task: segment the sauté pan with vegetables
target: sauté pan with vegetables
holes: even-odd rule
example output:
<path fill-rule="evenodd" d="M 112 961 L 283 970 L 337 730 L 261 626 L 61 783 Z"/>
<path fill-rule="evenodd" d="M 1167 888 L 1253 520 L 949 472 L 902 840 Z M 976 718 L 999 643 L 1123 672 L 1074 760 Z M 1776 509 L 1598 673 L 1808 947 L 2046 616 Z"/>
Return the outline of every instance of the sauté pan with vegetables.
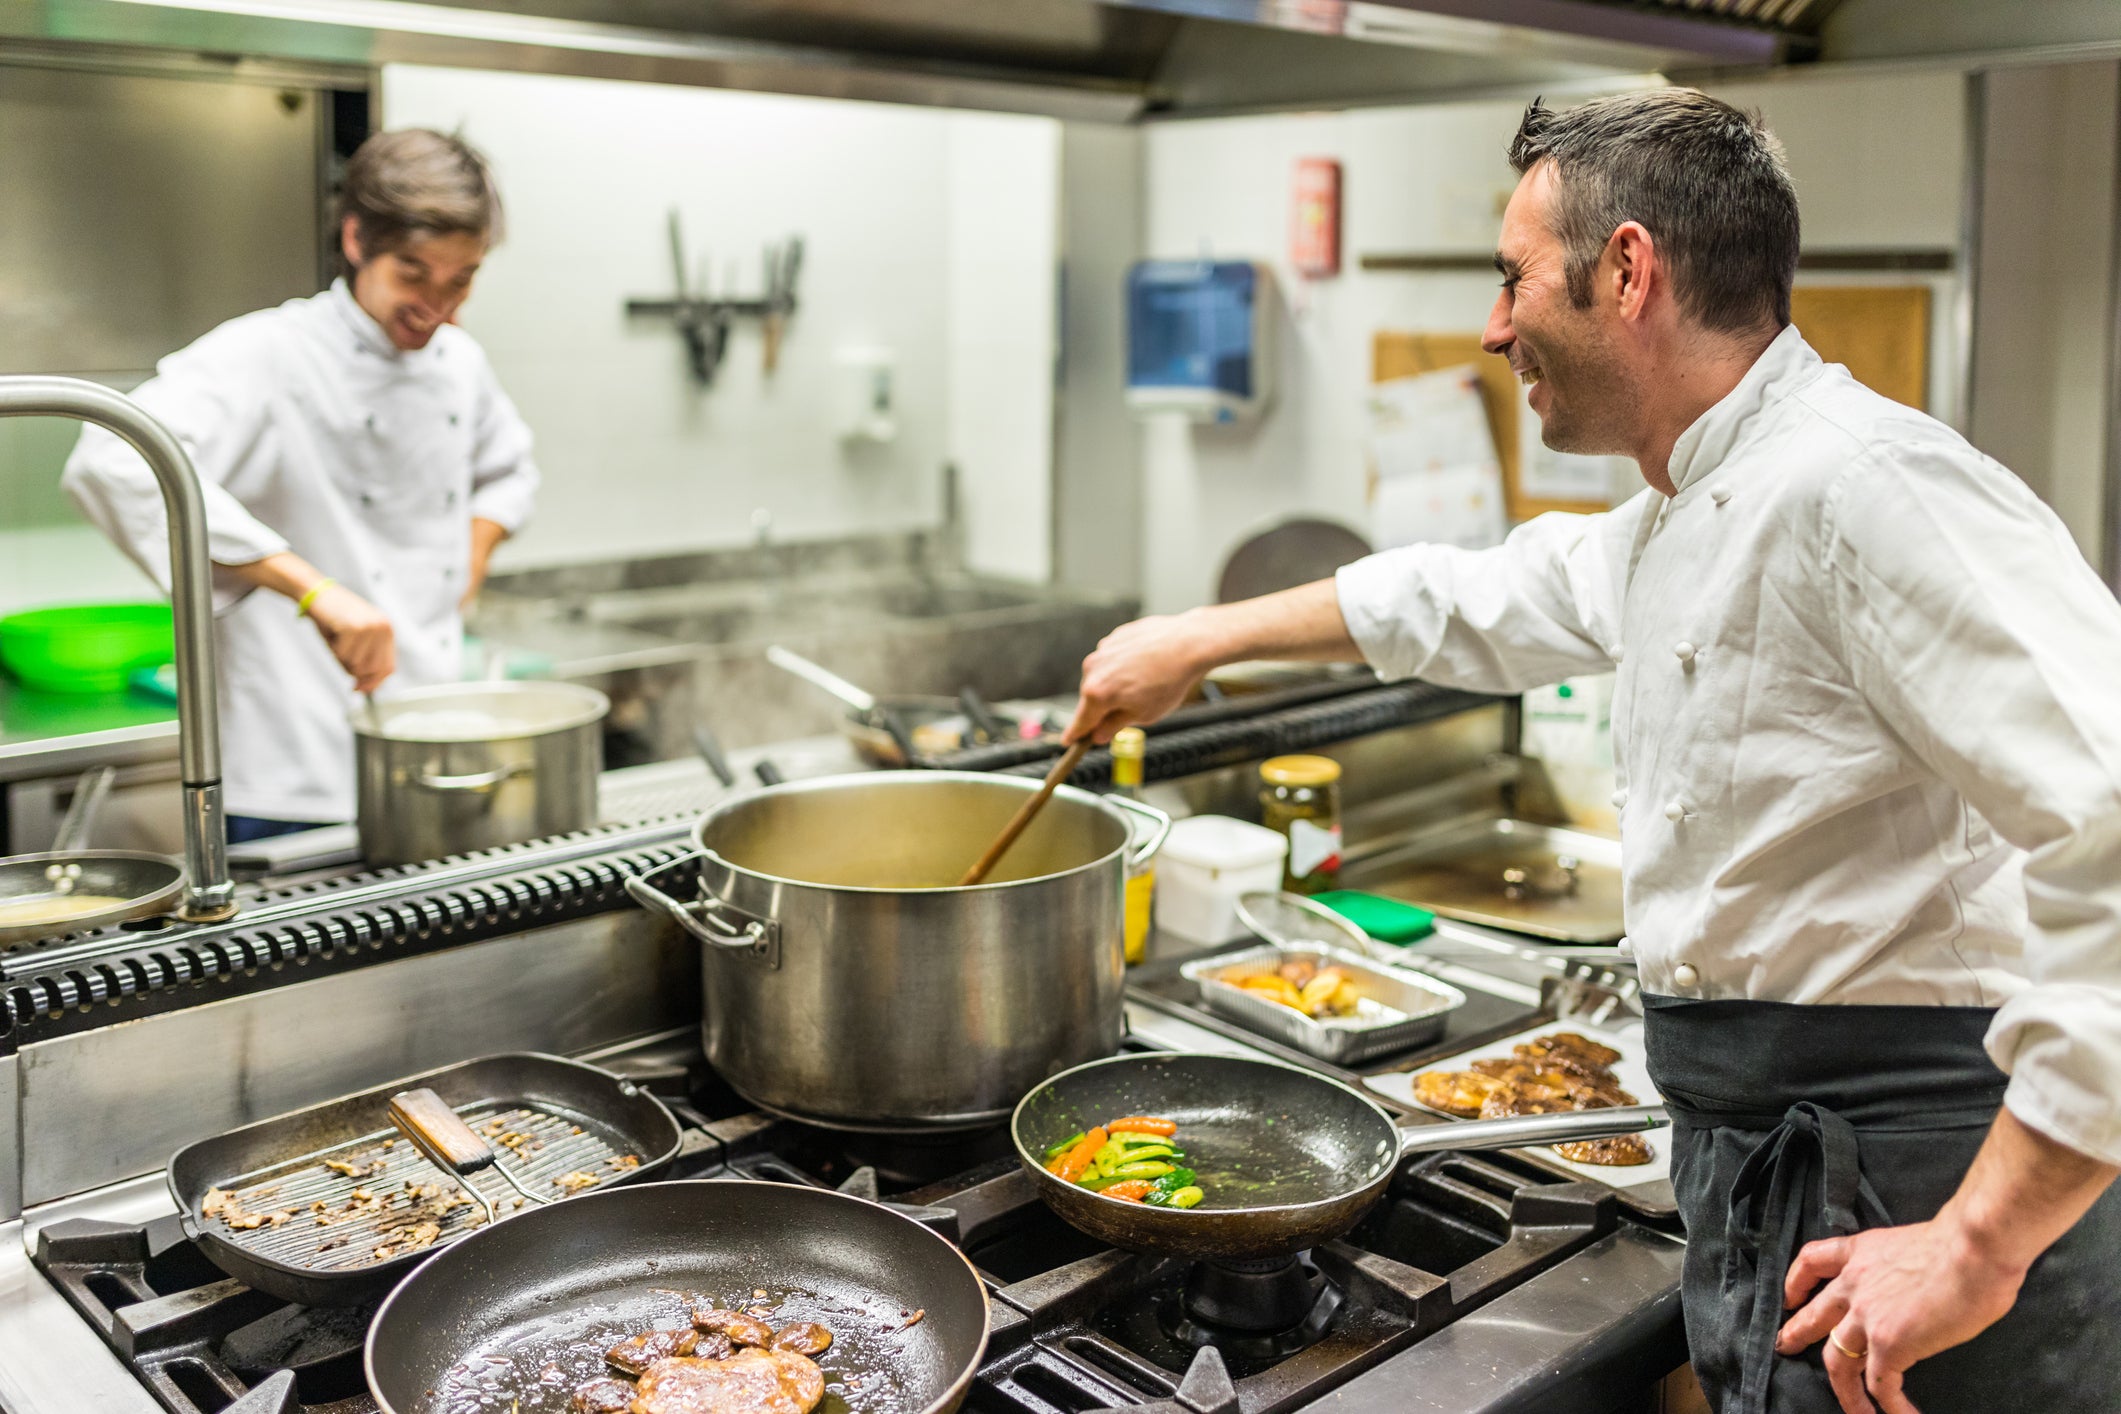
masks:
<path fill-rule="evenodd" d="M 1195 1170 L 1182 1164 L 1186 1152 L 1177 1145 L 1175 1122 L 1147 1116 L 1128 1116 L 1073 1135 L 1044 1150 L 1045 1168 L 1061 1179 L 1114 1199 L 1180 1209 L 1192 1208 L 1204 1199 L 1204 1192 L 1195 1182 Z"/>

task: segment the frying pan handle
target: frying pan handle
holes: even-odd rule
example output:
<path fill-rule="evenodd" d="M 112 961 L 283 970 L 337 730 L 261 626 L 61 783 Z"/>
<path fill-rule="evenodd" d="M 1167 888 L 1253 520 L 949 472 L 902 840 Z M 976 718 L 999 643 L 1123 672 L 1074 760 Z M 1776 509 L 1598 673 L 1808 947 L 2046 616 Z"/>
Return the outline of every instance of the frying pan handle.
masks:
<path fill-rule="evenodd" d="M 1145 841 L 1132 844 L 1126 860 L 1126 869 L 1130 875 L 1138 872 L 1154 858 L 1165 842 L 1173 826 L 1173 820 L 1162 811 L 1122 795 L 1111 794 L 1103 797 L 1105 802 L 1135 817 L 1149 826 L 1149 834 Z"/>
<path fill-rule="evenodd" d="M 1401 1155 L 1449 1150 L 1478 1150 L 1522 1147 L 1616 1137 L 1647 1132 L 1669 1124 L 1669 1115 L 1662 1105 L 1643 1105 L 1450 1123 L 1400 1128 Z"/>
<path fill-rule="evenodd" d="M 624 884 L 629 895 L 649 911 L 662 914 L 698 941 L 720 951 L 748 955 L 777 971 L 780 958 L 779 921 L 756 916 L 712 895 L 691 903 L 683 902 L 661 891 L 650 880 L 666 871 L 711 857 L 705 851 L 684 856 L 642 875 L 630 876 Z"/>

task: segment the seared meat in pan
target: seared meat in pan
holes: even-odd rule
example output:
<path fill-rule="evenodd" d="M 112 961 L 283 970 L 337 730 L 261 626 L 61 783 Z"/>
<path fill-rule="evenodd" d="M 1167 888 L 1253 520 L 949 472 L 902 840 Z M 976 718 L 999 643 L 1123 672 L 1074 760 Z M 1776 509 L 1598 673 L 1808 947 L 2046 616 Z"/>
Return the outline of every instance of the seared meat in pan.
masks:
<path fill-rule="evenodd" d="M 616 1379 L 600 1378 L 576 1389 L 570 1405 L 576 1414 L 630 1414 L 636 1392 L 631 1384 Z"/>
<path fill-rule="evenodd" d="M 821 1354 L 832 1344 L 833 1334 L 822 1325 L 809 1322 L 797 1322 L 784 1327 L 772 1336 L 771 1349 L 791 1352 L 808 1357 Z"/>
<path fill-rule="evenodd" d="M 785 1351 L 747 1349 L 724 1361 L 676 1358 L 659 1361 L 641 1377 L 631 1414 L 807 1414 L 824 1398 L 824 1374 L 808 1358 Z"/>
<path fill-rule="evenodd" d="M 737 1346 L 764 1348 L 772 1343 L 774 1333 L 771 1326 L 756 1318 L 737 1311 L 709 1308 L 695 1311 L 692 1316 L 693 1325 L 698 1330 L 722 1333 Z"/>
<path fill-rule="evenodd" d="M 630 1376 L 639 1376 L 658 1360 L 693 1355 L 699 1340 L 698 1332 L 690 1330 L 653 1330 L 623 1342 L 606 1353 L 606 1361 L 614 1368 Z"/>
<path fill-rule="evenodd" d="M 1470 1071 L 1430 1071 L 1416 1077 L 1414 1094 L 1421 1104 L 1456 1116 L 1468 1118 L 1477 1116 L 1489 1095 L 1505 1083 L 1493 1077 Z"/>

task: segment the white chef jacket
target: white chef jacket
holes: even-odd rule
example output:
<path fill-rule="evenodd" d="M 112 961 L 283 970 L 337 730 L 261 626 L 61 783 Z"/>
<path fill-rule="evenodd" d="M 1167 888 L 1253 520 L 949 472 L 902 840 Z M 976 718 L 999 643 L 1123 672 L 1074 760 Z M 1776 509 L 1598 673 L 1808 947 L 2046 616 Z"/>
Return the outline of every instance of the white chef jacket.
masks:
<path fill-rule="evenodd" d="M 472 336 L 452 325 L 441 327 L 424 350 L 400 351 L 341 281 L 323 293 L 229 321 L 165 360 L 131 396 L 170 428 L 193 459 L 204 493 L 214 577 L 217 661 L 226 807 L 233 814 L 302 821 L 346 821 L 354 815 L 352 683 L 315 630 L 282 595 L 258 592 L 218 566 L 249 563 L 289 549 L 387 614 L 395 632 L 397 670 L 381 690 L 459 679 L 463 629 L 459 605 L 470 569 L 470 522 L 477 516 L 514 531 L 528 519 L 538 479 L 528 430 Z M 143 460 L 113 433 L 87 428 L 65 467 L 64 486 L 85 513 L 168 591 L 167 523 L 157 486 Z"/>
<path fill-rule="evenodd" d="M 2014 476 L 1938 421 L 1881 397 L 1817 356 L 1793 327 L 1784 330 L 1735 388 L 1677 439 L 1670 465 L 1676 496 L 1647 491 L 1607 514 L 1540 516 L 1485 552 L 1424 545 L 1374 555 L 1339 572 L 1338 600 L 1353 638 L 1379 673 L 1507 694 L 1576 674 L 1617 670 L 1613 718 L 1627 929 L 1646 991 L 1686 998 L 2000 1007 L 1985 1044 L 2010 1079 L 2005 1102 L 2020 1120 L 2070 1147 L 2121 1164 L 2121 610 L 2051 512 Z"/>

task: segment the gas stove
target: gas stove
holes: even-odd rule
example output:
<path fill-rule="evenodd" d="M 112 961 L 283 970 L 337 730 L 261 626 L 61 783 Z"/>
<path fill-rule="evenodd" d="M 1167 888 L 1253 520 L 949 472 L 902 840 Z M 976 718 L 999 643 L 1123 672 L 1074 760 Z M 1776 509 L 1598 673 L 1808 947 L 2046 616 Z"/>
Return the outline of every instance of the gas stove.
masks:
<path fill-rule="evenodd" d="M 1377 1209 L 1350 1235 L 1285 1263 L 1191 1264 L 1108 1249 L 1068 1226 L 1042 1204 L 1018 1166 L 1004 1129 L 949 1139 L 900 1140 L 829 1132 L 748 1110 L 700 1065 L 637 1057 L 623 1069 L 664 1094 L 686 1128 L 679 1160 L 659 1178 L 753 1179 L 831 1187 L 892 1204 L 960 1245 L 989 1286 L 993 1337 L 966 1407 L 984 1414 L 1075 1414 L 1122 1408 L 1189 1414 L 1279 1414 L 1308 1404 L 1456 1324 L 1579 1253 L 1624 1234 L 1614 1195 L 1591 1184 L 1556 1184 L 1501 1160 L 1443 1153 L 1402 1171 Z M 189 1242 L 172 1213 L 137 1223 L 71 1217 L 39 1228 L 31 1256 L 36 1268 L 163 1408 L 175 1414 L 373 1414 L 361 1371 L 361 1346 L 372 1307 L 341 1310 L 294 1307 L 228 1278 Z"/>

